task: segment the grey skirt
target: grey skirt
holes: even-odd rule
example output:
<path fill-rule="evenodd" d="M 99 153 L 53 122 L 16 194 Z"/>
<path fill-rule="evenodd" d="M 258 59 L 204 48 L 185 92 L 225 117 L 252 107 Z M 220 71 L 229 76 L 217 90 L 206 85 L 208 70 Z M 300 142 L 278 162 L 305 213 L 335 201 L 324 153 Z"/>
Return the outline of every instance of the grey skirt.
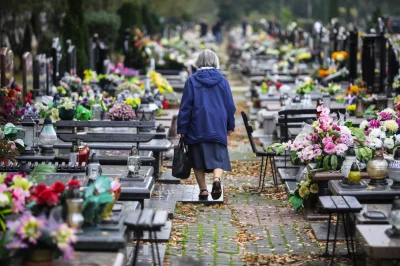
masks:
<path fill-rule="evenodd" d="M 219 143 L 201 143 L 197 144 L 188 144 L 188 156 L 191 163 L 192 168 L 201 169 L 205 169 L 206 172 L 209 173 L 213 172 L 214 169 L 219 168 L 225 171 L 230 171 L 232 170 L 227 147 Z"/>

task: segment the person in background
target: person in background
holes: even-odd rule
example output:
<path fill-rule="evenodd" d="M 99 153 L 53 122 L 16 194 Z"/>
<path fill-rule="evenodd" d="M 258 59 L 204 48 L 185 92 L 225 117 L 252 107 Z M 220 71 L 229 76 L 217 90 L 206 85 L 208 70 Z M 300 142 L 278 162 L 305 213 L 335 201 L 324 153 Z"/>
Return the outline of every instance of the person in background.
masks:
<path fill-rule="evenodd" d="M 219 46 L 222 42 L 222 27 L 223 23 L 221 18 L 217 18 L 217 20 L 213 27 L 213 33 L 215 37 L 217 43 Z"/>
<path fill-rule="evenodd" d="M 177 133 L 184 138 L 185 145 L 188 145 L 188 157 L 195 174 L 200 190 L 199 199 L 204 200 L 208 198 L 208 192 L 204 174 L 213 172 L 214 177 L 211 195 L 214 200 L 220 198 L 222 193 L 221 181 L 220 179 L 224 171 L 231 171 L 231 165 L 227 145 L 227 136 L 233 133 L 235 128 L 235 120 L 234 116 L 236 109 L 233 99 L 229 83 L 221 73 L 217 70 L 219 67 L 219 60 L 217 55 L 212 51 L 206 48 L 198 57 L 196 61 L 196 67 L 199 69 L 186 81 L 178 115 L 177 124 Z"/>
<path fill-rule="evenodd" d="M 242 38 L 246 38 L 247 32 L 247 24 L 248 24 L 246 20 L 243 20 L 242 23 Z"/>
<path fill-rule="evenodd" d="M 200 25 L 200 37 L 205 37 L 208 31 L 208 26 L 205 19 L 202 19 Z"/>

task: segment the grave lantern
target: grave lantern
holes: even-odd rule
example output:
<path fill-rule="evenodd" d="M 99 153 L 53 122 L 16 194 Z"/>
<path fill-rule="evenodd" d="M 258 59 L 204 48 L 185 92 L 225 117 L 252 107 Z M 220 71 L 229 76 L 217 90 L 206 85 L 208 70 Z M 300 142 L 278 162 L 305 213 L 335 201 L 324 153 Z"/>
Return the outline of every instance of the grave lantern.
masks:
<path fill-rule="evenodd" d="M 388 229 L 385 231 L 386 235 L 390 237 L 391 238 L 400 238 L 400 200 L 398 196 L 396 196 L 392 205 L 392 209 L 390 213 L 389 212 L 388 221 L 391 226 L 392 224 L 392 228 Z"/>
<path fill-rule="evenodd" d="M 53 147 L 57 140 L 57 135 L 54 129 L 52 121 L 50 117 L 47 117 L 44 122 L 44 125 L 40 134 L 39 139 L 42 145 L 42 148 L 41 153 L 44 154 L 54 154 L 54 149 Z"/>
<path fill-rule="evenodd" d="M 32 117 L 30 116 L 25 116 L 23 120 L 22 119 L 21 124 L 25 132 L 24 137 L 25 151 L 21 154 L 26 155 L 35 155 L 35 153 L 34 146 L 36 142 L 35 129 L 36 124 Z"/>
<path fill-rule="evenodd" d="M 399 189 L 400 187 L 400 148 L 396 149 L 393 160 L 390 163 L 388 167 L 388 177 L 393 180 L 393 183 L 391 187 L 393 189 Z"/>
<path fill-rule="evenodd" d="M 139 171 L 141 163 L 141 159 L 139 153 L 139 152 L 136 146 L 133 146 L 129 156 L 128 155 L 127 166 L 129 171 L 127 177 L 130 178 L 136 177 L 139 175 Z"/>

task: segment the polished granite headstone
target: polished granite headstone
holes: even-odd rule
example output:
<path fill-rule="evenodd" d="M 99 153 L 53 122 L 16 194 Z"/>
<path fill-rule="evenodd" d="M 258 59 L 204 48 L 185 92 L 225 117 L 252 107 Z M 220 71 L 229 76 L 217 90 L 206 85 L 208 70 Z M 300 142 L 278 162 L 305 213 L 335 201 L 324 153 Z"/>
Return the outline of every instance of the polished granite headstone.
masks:
<path fill-rule="evenodd" d="M 356 197 L 359 201 L 375 203 L 391 203 L 396 196 L 400 196 L 400 189 L 392 189 L 391 186 L 394 180 L 388 179 L 388 186 L 371 186 L 369 184 L 366 188 L 356 189 L 352 189 L 340 187 L 339 180 L 332 180 L 328 182 L 329 189 L 333 195 L 344 196 L 352 196 Z"/>
<path fill-rule="evenodd" d="M 78 240 L 74 245 L 75 250 L 84 251 L 82 250 L 101 251 L 117 251 L 126 247 L 127 238 L 126 231 L 126 227 L 123 223 L 124 221 L 124 217 L 131 211 L 138 209 L 140 203 L 136 202 L 127 202 L 121 203 L 117 202 L 116 204 L 122 204 L 122 209 L 116 210 L 113 215 L 118 216 L 119 220 L 114 224 L 105 223 L 101 223 L 97 226 L 91 227 L 83 227 L 81 233 L 80 231 L 77 235 Z"/>

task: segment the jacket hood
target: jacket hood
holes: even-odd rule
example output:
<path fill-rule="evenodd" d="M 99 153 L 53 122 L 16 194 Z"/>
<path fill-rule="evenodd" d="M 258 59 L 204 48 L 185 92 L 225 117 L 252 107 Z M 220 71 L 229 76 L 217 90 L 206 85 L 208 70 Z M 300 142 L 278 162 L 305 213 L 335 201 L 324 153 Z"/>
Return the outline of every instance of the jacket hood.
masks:
<path fill-rule="evenodd" d="M 218 70 L 214 69 L 201 69 L 203 70 L 199 70 L 194 73 L 194 78 L 205 87 L 212 87 L 218 84 L 223 80 L 223 76 L 222 75 Z"/>

